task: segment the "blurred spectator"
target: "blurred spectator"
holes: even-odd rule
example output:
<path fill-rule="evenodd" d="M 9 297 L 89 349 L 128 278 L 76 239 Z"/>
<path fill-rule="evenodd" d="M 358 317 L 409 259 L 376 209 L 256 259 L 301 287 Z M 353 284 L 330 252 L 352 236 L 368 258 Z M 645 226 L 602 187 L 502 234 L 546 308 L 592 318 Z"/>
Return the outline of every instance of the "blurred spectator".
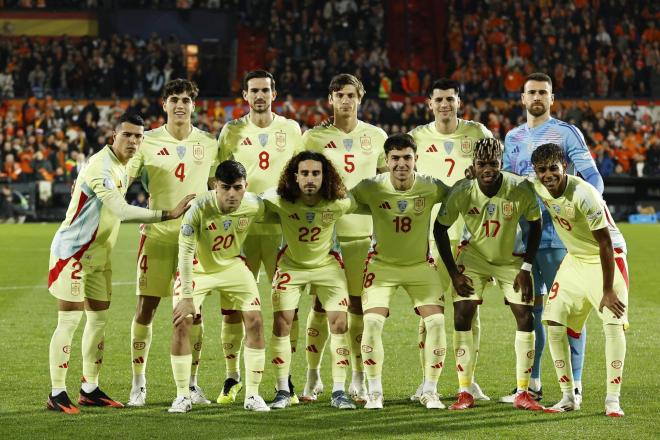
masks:
<path fill-rule="evenodd" d="M 145 193 L 143 192 L 139 192 L 136 197 L 131 203 L 133 206 L 137 206 L 143 208 L 147 208 L 148 206 L 148 201 Z"/>
<path fill-rule="evenodd" d="M 13 191 L 9 185 L 3 184 L 1 189 L 0 198 L 0 223 L 23 223 L 26 218 L 27 211 L 29 207 L 28 202 L 21 194 L 16 191 Z"/>

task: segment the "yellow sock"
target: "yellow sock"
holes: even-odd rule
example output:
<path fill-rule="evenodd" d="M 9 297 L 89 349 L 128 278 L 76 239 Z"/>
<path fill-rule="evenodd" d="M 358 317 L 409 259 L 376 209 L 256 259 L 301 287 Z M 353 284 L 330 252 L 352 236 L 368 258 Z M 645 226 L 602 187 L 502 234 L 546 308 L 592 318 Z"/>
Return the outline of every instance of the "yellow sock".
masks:
<path fill-rule="evenodd" d="M 332 364 L 333 392 L 342 390 L 343 392 L 347 374 L 347 370 L 350 364 L 350 352 L 347 334 L 330 334 L 330 340 L 331 356 Z"/>
<path fill-rule="evenodd" d="M 290 340 L 289 336 L 278 337 L 272 334 L 270 347 L 271 353 L 271 362 L 274 366 L 276 370 L 277 388 L 281 390 L 289 391 L 288 380 L 292 355 L 290 347 Z"/>
<path fill-rule="evenodd" d="M 459 382 L 459 387 L 464 388 L 470 387 L 472 382 L 472 368 L 471 361 L 473 354 L 473 335 L 471 330 L 467 331 L 454 331 L 453 338 L 454 351 L 455 351 L 456 366 Z"/>
<path fill-rule="evenodd" d="M 196 378 L 199 366 L 201 355 L 204 330 L 203 322 L 198 324 L 194 324 L 191 326 L 189 336 L 192 353 L 191 368 L 191 376 L 195 378 L 194 382 L 190 385 L 196 385 Z"/>
<path fill-rule="evenodd" d="M 320 367 L 323 351 L 328 338 L 328 327 L 326 314 L 324 313 L 317 312 L 311 309 L 307 319 L 306 340 L 306 357 L 308 369 L 313 369 L 318 370 Z"/>
<path fill-rule="evenodd" d="M 569 392 L 573 390 L 573 378 L 571 364 L 570 349 L 565 326 L 559 326 L 547 325 L 548 344 L 553 361 L 560 388 L 562 392 Z"/>
<path fill-rule="evenodd" d="M 242 322 L 236 323 L 229 323 L 223 322 L 221 333 L 222 347 L 226 365 L 226 376 L 239 380 L 240 376 L 239 360 L 242 341 L 244 337 L 244 326 Z"/>
<path fill-rule="evenodd" d="M 382 341 L 382 335 L 384 323 L 386 318 L 378 314 L 372 313 L 368 313 L 363 316 L 364 324 L 364 329 L 362 341 L 362 358 L 366 375 L 369 380 L 380 380 L 382 376 L 382 371 L 384 359 L 384 351 Z"/>
<path fill-rule="evenodd" d="M 605 342 L 605 355 L 607 367 L 607 396 L 612 395 L 619 396 L 621 387 L 626 350 L 626 340 L 623 325 L 616 325 L 604 324 Z"/>
<path fill-rule="evenodd" d="M 471 325 L 471 328 L 473 336 L 473 358 L 471 362 L 472 366 L 472 370 L 473 382 L 479 353 L 480 345 L 480 333 L 481 328 L 480 323 L 480 308 L 481 307 L 477 306 Z"/>
<path fill-rule="evenodd" d="M 423 373 L 426 367 L 425 356 L 425 347 L 427 334 L 424 319 L 420 317 L 418 325 L 418 349 L 419 359 L 422 371 Z"/>
<path fill-rule="evenodd" d="M 527 332 L 521 331 L 516 331 L 514 346 L 515 346 L 516 360 L 516 377 L 518 390 L 527 390 L 534 360 L 534 351 L 535 335 L 534 331 Z"/>
<path fill-rule="evenodd" d="M 244 359 L 246 392 L 245 397 L 255 396 L 259 394 L 259 387 L 263 376 L 265 361 L 265 349 L 260 349 L 245 347 L 243 355 Z"/>
<path fill-rule="evenodd" d="M 85 310 L 86 318 L 86 322 L 83 333 L 82 338 L 83 376 L 85 381 L 91 384 L 98 384 L 98 378 L 103 360 L 104 346 L 104 337 L 108 314 L 108 310 L 97 311 Z"/>
<path fill-rule="evenodd" d="M 290 338 L 290 342 L 291 352 L 295 353 L 297 349 L 297 344 L 299 333 L 299 320 L 296 316 L 292 322 L 289 338 Z"/>
<path fill-rule="evenodd" d="M 192 354 L 186 355 L 171 355 L 171 362 L 174 380 L 177 388 L 177 397 L 190 397 L 189 379 L 191 370 Z"/>
<path fill-rule="evenodd" d="M 446 348 L 447 344 L 446 340 L 445 321 L 443 314 L 433 314 L 423 319 L 427 333 L 424 351 L 424 358 L 426 362 L 424 366 L 424 371 L 425 381 L 437 382 L 443 368 L 446 354 Z"/>
<path fill-rule="evenodd" d="M 49 354 L 49 361 L 52 388 L 66 389 L 66 374 L 68 370 L 71 348 L 72 339 L 82 317 L 83 311 L 58 311 L 58 323 L 50 341 Z"/>
<path fill-rule="evenodd" d="M 132 368 L 133 376 L 145 374 L 148 355 L 152 338 L 152 325 L 142 325 L 133 320 L 131 328 L 131 346 Z"/>
<path fill-rule="evenodd" d="M 361 354 L 361 343 L 364 329 L 363 316 L 356 314 L 348 313 L 348 336 L 350 347 L 350 351 L 352 371 L 361 373 L 364 371 Z"/>

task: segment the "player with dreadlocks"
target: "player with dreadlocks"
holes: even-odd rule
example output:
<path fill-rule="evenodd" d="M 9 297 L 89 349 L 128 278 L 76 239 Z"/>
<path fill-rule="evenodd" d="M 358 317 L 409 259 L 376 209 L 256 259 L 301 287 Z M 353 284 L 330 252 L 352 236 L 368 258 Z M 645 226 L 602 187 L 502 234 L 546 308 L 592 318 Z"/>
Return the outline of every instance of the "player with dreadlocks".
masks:
<path fill-rule="evenodd" d="M 465 179 L 457 182 L 450 192 L 446 202 L 442 205 L 434 229 L 434 236 L 442 259 L 452 280 L 454 308 L 454 345 L 459 384 L 458 400 L 449 408 L 455 410 L 463 410 L 474 406 L 474 397 L 471 392 L 473 370 L 472 366 L 475 350 L 471 325 L 477 306 L 483 302 L 483 293 L 491 278 L 495 279 L 514 315 L 517 325 L 515 339 L 516 371 L 517 387 L 523 391 L 516 396 L 514 406 L 519 409 L 540 410 L 544 408 L 529 395 L 527 389 L 534 355 L 534 339 L 532 309 L 533 299 L 533 285 L 530 273 L 531 265 L 539 244 L 541 232 L 540 210 L 531 184 L 524 178 L 501 170 L 503 149 L 500 141 L 491 138 L 476 141 L 473 160 L 475 180 Z M 469 237 L 464 243 L 455 262 L 452 253 L 447 230 L 461 215 L 464 220 Z M 527 252 L 524 251 L 518 232 L 518 221 L 522 216 L 530 223 Z"/>
<path fill-rule="evenodd" d="M 263 196 L 268 211 L 277 217 L 282 226 L 283 240 L 273 281 L 272 302 L 274 315 L 273 332 L 270 345 L 272 364 L 276 367 L 277 392 L 270 408 L 281 409 L 291 405 L 291 391 L 289 387 L 289 374 L 292 356 L 289 335 L 301 293 L 307 285 L 311 285 L 327 314 L 330 330 L 333 388 L 331 406 L 341 409 L 355 409 L 355 405 L 345 392 L 346 371 L 350 371 L 350 346 L 347 334 L 348 289 L 341 254 L 335 234 L 335 223 L 343 215 L 356 209 L 356 203 L 352 197 L 346 197 L 346 190 L 341 178 L 331 163 L 321 152 L 301 151 L 290 160 L 282 173 L 277 190 L 271 190 Z"/>

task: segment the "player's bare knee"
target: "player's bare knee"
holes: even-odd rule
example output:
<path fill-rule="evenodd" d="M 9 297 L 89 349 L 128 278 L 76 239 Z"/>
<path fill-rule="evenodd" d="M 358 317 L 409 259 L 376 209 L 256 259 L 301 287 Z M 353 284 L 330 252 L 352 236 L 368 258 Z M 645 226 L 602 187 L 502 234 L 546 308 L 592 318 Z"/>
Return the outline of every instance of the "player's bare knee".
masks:
<path fill-rule="evenodd" d="M 472 301 L 458 301 L 454 303 L 454 329 L 457 331 L 470 331 L 472 328 L 472 323 L 473 317 L 476 311 L 476 304 L 472 304 Z"/>
<path fill-rule="evenodd" d="M 277 337 L 282 337 L 290 335 L 291 326 L 293 321 L 292 316 L 290 317 L 286 314 L 282 312 L 277 312 L 274 314 L 273 325 L 273 334 Z"/>
<path fill-rule="evenodd" d="M 191 317 L 187 317 L 178 324 L 173 326 L 173 333 L 175 340 L 183 340 L 183 338 L 187 338 L 189 335 L 193 320 Z"/>
<path fill-rule="evenodd" d="M 519 331 L 528 332 L 533 331 L 533 319 L 532 306 L 521 305 L 517 305 L 511 304 L 511 309 L 515 317 L 517 324 L 517 330 Z"/>
<path fill-rule="evenodd" d="M 346 332 L 348 327 L 347 318 L 347 313 L 338 312 L 336 313 L 332 313 L 328 314 L 328 320 L 330 332 L 334 334 L 342 334 Z"/>
<path fill-rule="evenodd" d="M 135 321 L 142 325 L 149 325 L 153 320 L 158 306 L 160 301 L 159 297 L 144 296 L 140 295 L 142 296 L 138 296 L 138 300 L 136 310 Z"/>

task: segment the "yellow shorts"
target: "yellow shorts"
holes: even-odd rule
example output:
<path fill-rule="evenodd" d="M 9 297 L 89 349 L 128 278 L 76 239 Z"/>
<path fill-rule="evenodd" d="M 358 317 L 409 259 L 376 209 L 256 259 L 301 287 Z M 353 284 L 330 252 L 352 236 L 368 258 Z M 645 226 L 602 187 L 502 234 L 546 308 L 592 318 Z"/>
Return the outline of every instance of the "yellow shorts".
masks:
<path fill-rule="evenodd" d="M 171 244 L 151 238 L 141 234 L 138 254 L 136 295 L 160 297 L 166 297 L 171 296 L 173 281 L 177 270 L 178 250 L 178 243 Z"/>
<path fill-rule="evenodd" d="M 628 289 L 629 279 L 625 253 L 615 251 L 615 264 L 613 288 L 619 300 L 626 305 L 626 311 L 621 318 L 616 318 L 609 309 L 603 307 L 603 313 L 598 310 L 602 298 L 603 290 L 602 268 L 600 262 L 590 263 L 579 260 L 569 253 L 564 258 L 559 268 L 553 284 L 549 292 L 542 319 L 544 322 L 553 321 L 566 326 L 572 336 L 578 336 L 592 310 L 597 313 L 604 324 L 621 324 L 628 327 Z"/>
<path fill-rule="evenodd" d="M 405 289 L 409 296 L 415 308 L 420 306 L 429 305 L 444 306 L 444 296 L 440 279 L 436 266 L 428 262 L 405 266 L 394 266 L 376 260 L 368 262 L 363 281 L 362 308 L 366 310 L 376 307 L 382 307 L 389 308 L 391 298 L 395 293 L 398 287 Z"/>
<path fill-rule="evenodd" d="M 338 237 L 344 263 L 344 270 L 347 282 L 349 296 L 361 296 L 362 292 L 362 284 L 366 261 L 371 243 L 371 238 L 367 237 Z"/>
<path fill-rule="evenodd" d="M 222 311 L 261 311 L 261 303 L 258 288 L 252 273 L 242 259 L 236 257 L 236 262 L 220 271 L 212 273 L 193 273 L 193 299 L 197 315 L 201 313 L 201 307 L 206 298 L 216 293 L 220 295 L 220 303 Z M 181 281 L 177 278 L 174 291 L 173 303 L 174 307 L 181 300 Z"/>
<path fill-rule="evenodd" d="M 259 276 L 261 264 L 263 263 L 268 279 L 267 283 L 271 283 L 276 269 L 277 257 L 282 240 L 281 235 L 257 235 L 249 234 L 245 239 L 243 246 L 243 250 L 249 267 L 253 274 L 255 279 L 259 280 Z"/>
<path fill-rule="evenodd" d="M 274 312 L 297 309 L 302 292 L 308 284 L 315 292 L 324 309 L 328 311 L 335 311 L 346 312 L 348 308 L 348 297 L 347 284 L 344 271 L 339 261 L 334 261 L 324 266 L 312 269 L 299 267 L 288 262 L 287 258 L 283 257 L 280 261 L 272 284 L 272 303 Z"/>
<path fill-rule="evenodd" d="M 80 261 L 70 258 L 67 262 L 51 254 L 49 265 L 50 269 L 49 274 L 48 288 L 50 293 L 55 297 L 61 300 L 72 302 L 83 302 L 85 298 L 101 301 L 111 301 L 112 288 L 111 279 L 112 273 L 110 260 L 106 260 L 102 265 L 94 266 L 85 263 L 84 256 Z"/>
<path fill-rule="evenodd" d="M 522 291 L 516 292 L 513 287 L 514 280 L 518 273 L 523 262 L 523 258 L 519 256 L 519 260 L 509 265 L 494 265 L 487 262 L 467 250 L 459 252 L 456 263 L 460 271 L 471 279 L 474 290 L 473 294 L 468 297 L 459 296 L 453 288 L 452 290 L 453 302 L 469 300 L 474 301 L 483 302 L 484 290 L 492 283 L 494 279 L 497 286 L 502 292 L 507 303 L 511 304 L 528 305 L 533 305 L 533 298 L 528 302 L 522 301 Z"/>

